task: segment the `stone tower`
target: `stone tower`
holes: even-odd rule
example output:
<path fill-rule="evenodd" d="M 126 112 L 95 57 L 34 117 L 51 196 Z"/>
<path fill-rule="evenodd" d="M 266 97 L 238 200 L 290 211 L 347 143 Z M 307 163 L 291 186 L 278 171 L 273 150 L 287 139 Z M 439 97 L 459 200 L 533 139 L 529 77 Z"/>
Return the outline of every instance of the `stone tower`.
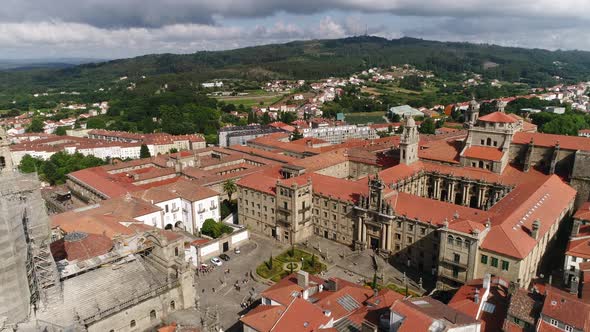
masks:
<path fill-rule="evenodd" d="M 403 132 L 400 139 L 400 163 L 408 165 L 418 161 L 419 139 L 419 135 L 417 127 L 415 122 L 412 116 L 407 116 L 406 121 Z"/>
<path fill-rule="evenodd" d="M 10 144 L 6 135 L 6 133 L 2 127 L 0 127 L 0 173 L 8 172 L 13 170 L 13 166 L 9 148 Z"/>
<path fill-rule="evenodd" d="M 43 308 L 50 300 L 61 299 L 61 290 L 57 269 L 49 248 L 50 237 L 49 222 L 44 202 L 40 193 L 40 184 L 35 175 L 31 174 L 21 174 L 10 169 L 0 172 L 0 258 L 0 301 L 0 322 L 4 316 L 7 322 L 11 324 L 20 322 L 27 319 L 33 310 Z"/>
<path fill-rule="evenodd" d="M 469 106 L 466 112 L 465 111 L 464 121 L 467 126 L 472 125 L 474 125 L 479 117 L 479 113 L 480 107 L 479 103 L 474 99 L 476 98 L 471 98 L 473 99 L 469 102 Z"/>
<path fill-rule="evenodd" d="M 307 181 L 303 183 L 292 182 L 289 186 L 277 180 L 276 212 L 277 210 L 276 219 L 275 236 L 279 241 L 290 244 L 300 242 L 311 236 L 313 232 L 312 218 L 312 213 L 311 209 L 313 196 L 311 179 L 307 179 Z"/>

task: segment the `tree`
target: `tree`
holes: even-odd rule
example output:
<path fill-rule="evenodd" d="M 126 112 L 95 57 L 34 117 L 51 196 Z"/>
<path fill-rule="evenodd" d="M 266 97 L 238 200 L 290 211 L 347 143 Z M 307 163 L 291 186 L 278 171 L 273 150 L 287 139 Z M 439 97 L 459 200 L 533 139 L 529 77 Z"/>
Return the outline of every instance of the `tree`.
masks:
<path fill-rule="evenodd" d="M 269 124 L 272 120 L 268 112 L 269 111 L 265 112 L 264 112 L 261 119 L 261 124 L 265 125 Z"/>
<path fill-rule="evenodd" d="M 151 157 L 151 154 L 147 145 L 143 144 L 142 144 L 140 148 L 140 158 L 147 158 Z"/>
<path fill-rule="evenodd" d="M 173 154 L 171 153 L 177 153 L 178 151 L 179 150 L 175 148 L 171 148 L 169 151 L 169 153 Z M 149 154 L 149 149 L 148 152 Z"/>
<path fill-rule="evenodd" d="M 106 127 L 106 123 L 102 118 L 98 117 L 91 117 L 93 118 L 89 118 L 86 123 L 86 128 L 89 129 L 105 129 Z"/>
<path fill-rule="evenodd" d="M 272 269 L 273 265 L 273 258 L 272 254 L 270 254 L 269 261 L 268 260 L 269 269 Z"/>
<path fill-rule="evenodd" d="M 237 187 L 235 183 L 232 179 L 227 179 L 223 184 L 222 188 L 224 193 L 225 193 L 228 195 L 228 199 L 231 203 L 233 192 L 234 194 L 237 190 Z"/>
<path fill-rule="evenodd" d="M 55 131 L 54 134 L 61 136 L 65 136 L 67 133 L 67 127 L 63 126 L 59 126 Z"/>
<path fill-rule="evenodd" d="M 201 233 L 210 236 L 214 238 L 216 238 L 216 223 L 214 219 L 209 218 L 204 221 L 202 228 L 201 226 Z"/>
<path fill-rule="evenodd" d="M 295 141 L 296 140 L 301 139 L 303 138 L 303 134 L 300 132 L 299 131 L 297 127 L 294 132 L 292 134 L 290 138 L 291 141 Z"/>
<path fill-rule="evenodd" d="M 435 134 L 436 128 L 434 121 L 429 117 L 430 118 L 426 118 L 421 124 L 419 128 L 419 132 L 425 134 Z"/>
<path fill-rule="evenodd" d="M 44 130 L 44 125 L 43 120 L 39 117 L 34 117 L 31 122 L 29 126 L 26 130 L 27 132 L 34 133 L 43 132 Z"/>

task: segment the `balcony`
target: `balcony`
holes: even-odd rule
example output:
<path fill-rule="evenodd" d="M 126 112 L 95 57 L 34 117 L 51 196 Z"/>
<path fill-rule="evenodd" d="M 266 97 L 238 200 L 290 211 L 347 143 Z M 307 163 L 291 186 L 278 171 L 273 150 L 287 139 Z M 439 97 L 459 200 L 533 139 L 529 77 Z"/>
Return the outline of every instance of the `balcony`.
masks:
<path fill-rule="evenodd" d="M 171 212 L 178 212 L 180 209 L 180 207 L 173 207 L 171 210 Z"/>
<path fill-rule="evenodd" d="M 278 208 L 277 206 L 277 210 L 278 210 L 287 214 L 291 214 L 291 210 L 290 209 L 279 206 Z"/>
<path fill-rule="evenodd" d="M 212 205 L 212 207 L 211 205 L 209 209 L 211 210 L 214 210 L 218 208 L 218 205 Z"/>
<path fill-rule="evenodd" d="M 207 211 L 207 209 L 203 207 L 201 207 L 197 209 L 198 213 L 203 213 Z"/>
<path fill-rule="evenodd" d="M 468 268 L 468 264 L 466 263 L 462 263 L 462 262 L 451 259 L 444 257 L 441 260 L 442 262 L 456 266 L 461 268 L 466 269 Z"/>
<path fill-rule="evenodd" d="M 277 217 L 277 222 L 287 225 L 291 226 L 291 221 L 288 219 L 284 217 L 279 217 L 278 219 Z"/>

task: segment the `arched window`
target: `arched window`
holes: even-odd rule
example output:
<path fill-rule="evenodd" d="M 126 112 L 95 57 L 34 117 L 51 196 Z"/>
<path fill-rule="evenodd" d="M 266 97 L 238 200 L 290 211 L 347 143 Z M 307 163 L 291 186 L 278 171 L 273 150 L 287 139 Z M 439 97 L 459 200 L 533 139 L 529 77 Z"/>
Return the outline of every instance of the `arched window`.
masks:
<path fill-rule="evenodd" d="M 172 224 L 168 224 L 165 226 L 165 230 L 172 230 L 173 229 L 173 225 Z"/>
<path fill-rule="evenodd" d="M 469 248 L 470 244 L 470 241 L 466 239 L 464 242 L 465 246 L 465 248 Z"/>
<path fill-rule="evenodd" d="M 133 328 L 136 326 L 136 321 L 135 320 L 131 320 L 130 323 L 130 327 Z"/>
<path fill-rule="evenodd" d="M 155 310 L 151 310 L 150 313 L 150 320 L 152 320 L 152 321 L 156 319 L 157 317 L 156 311 Z"/>
<path fill-rule="evenodd" d="M 459 247 L 461 247 L 463 243 L 462 244 L 462 239 L 460 238 L 456 238 L 456 245 Z"/>
<path fill-rule="evenodd" d="M 492 144 L 492 139 L 488 137 L 486 141 L 486 145 L 491 146 Z"/>
<path fill-rule="evenodd" d="M 174 300 L 170 302 L 170 308 L 171 310 L 175 310 L 175 302 Z"/>
<path fill-rule="evenodd" d="M 448 235 L 448 244 L 453 244 L 453 241 L 454 239 L 452 235 Z"/>

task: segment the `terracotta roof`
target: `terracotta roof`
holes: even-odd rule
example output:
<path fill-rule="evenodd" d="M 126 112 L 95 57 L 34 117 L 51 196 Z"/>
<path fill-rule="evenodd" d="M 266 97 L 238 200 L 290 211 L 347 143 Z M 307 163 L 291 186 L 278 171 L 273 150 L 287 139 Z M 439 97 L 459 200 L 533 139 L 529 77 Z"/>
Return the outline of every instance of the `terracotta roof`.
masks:
<path fill-rule="evenodd" d="M 586 237 L 578 239 L 573 239 L 569 241 L 566 251 L 566 255 L 583 258 L 590 259 L 590 237 Z"/>
<path fill-rule="evenodd" d="M 398 301 L 392 305 L 391 310 L 403 316 L 404 318 L 398 332 L 406 332 L 429 331 L 431 326 L 434 321 L 441 321 L 447 328 L 454 327 L 479 325 L 481 323 L 475 319 L 436 300 L 429 297 L 420 297 Z"/>
<path fill-rule="evenodd" d="M 269 332 L 284 312 L 287 306 L 279 305 L 272 306 L 270 305 L 260 305 L 250 311 L 240 319 L 242 323 L 260 332 Z"/>
<path fill-rule="evenodd" d="M 492 147 L 482 146 L 473 146 L 466 148 L 463 152 L 462 156 L 469 158 L 494 161 L 500 161 L 504 154 L 500 149 Z"/>
<path fill-rule="evenodd" d="M 301 293 L 304 289 L 297 284 L 297 274 L 292 274 L 282 279 L 278 282 L 261 293 L 261 296 L 267 298 L 284 305 L 288 305 L 292 301 L 293 297 L 292 296 L 294 292 Z M 309 275 L 309 279 L 310 287 L 314 285 L 321 285 L 325 282 L 323 279 L 313 275 Z"/>
<path fill-rule="evenodd" d="M 515 317 L 530 324 L 530 325 L 534 326 L 536 320 L 540 313 L 543 299 L 542 295 L 538 293 L 531 293 L 524 289 L 519 288 L 511 295 L 510 302 L 508 309 L 508 315 Z"/>
<path fill-rule="evenodd" d="M 542 315 L 552 318 L 571 326 L 578 330 L 590 331 L 590 302 L 585 301 L 572 294 L 565 292 L 553 287 L 549 286 L 546 289 L 546 295 L 542 311 Z M 540 324 L 539 331 L 550 331 L 543 326 L 545 324 Z M 545 325 L 549 328 L 549 323 Z"/>
<path fill-rule="evenodd" d="M 576 195 L 576 190 L 566 184 L 556 175 L 546 177 L 541 183 L 532 182 L 519 185 L 489 210 L 488 212 L 493 214 L 491 219 L 492 227 L 482 243 L 481 248 L 516 258 L 525 258 L 553 225 L 559 221 L 562 211 L 572 203 Z M 537 240 L 531 236 L 532 224 L 537 218 L 540 222 Z"/>
<path fill-rule="evenodd" d="M 573 216 L 575 219 L 582 220 L 590 220 L 590 202 L 584 202 L 578 209 Z"/>
<path fill-rule="evenodd" d="M 473 318 L 479 319 L 482 323 L 482 332 L 490 332 L 501 331 L 503 323 L 507 313 L 509 302 L 508 288 L 509 282 L 500 278 L 491 278 L 490 292 L 486 302 L 495 306 L 493 312 L 481 311 L 479 317 L 476 317 L 479 307 L 483 302 L 482 298 L 485 291 L 483 287 L 483 279 L 476 279 L 471 281 L 459 288 L 451 300 L 448 305 L 453 308 Z M 475 302 L 476 289 L 479 291 L 479 295 L 481 300 L 479 304 Z"/>
<path fill-rule="evenodd" d="M 532 140 L 535 146 L 554 147 L 558 142 L 561 149 L 574 150 L 590 151 L 590 138 L 577 136 L 570 136 L 541 133 L 518 132 L 514 135 L 512 143 L 515 144 L 529 144 Z"/>
<path fill-rule="evenodd" d="M 51 250 L 53 256 L 56 261 L 66 259 L 69 261 L 84 260 L 105 254 L 111 250 L 113 246 L 112 240 L 108 237 L 104 235 L 94 234 L 89 234 L 82 232 L 73 232 L 65 235 L 65 237 L 50 244 Z"/>
<path fill-rule="evenodd" d="M 418 219 L 423 222 L 430 223 L 441 226 L 446 219 L 451 225 L 456 221 L 470 220 L 482 222 L 489 216 L 487 212 L 480 210 L 454 204 L 418 196 L 402 192 L 400 192 L 390 200 L 391 204 L 394 209 L 396 214 L 405 216 L 414 219 Z M 423 208 L 426 206 L 430 207 L 427 209 Z"/>
<path fill-rule="evenodd" d="M 500 123 L 515 123 L 518 121 L 517 120 L 510 116 L 502 112 L 497 111 L 484 116 L 478 118 L 479 121 L 489 122 Z"/>

